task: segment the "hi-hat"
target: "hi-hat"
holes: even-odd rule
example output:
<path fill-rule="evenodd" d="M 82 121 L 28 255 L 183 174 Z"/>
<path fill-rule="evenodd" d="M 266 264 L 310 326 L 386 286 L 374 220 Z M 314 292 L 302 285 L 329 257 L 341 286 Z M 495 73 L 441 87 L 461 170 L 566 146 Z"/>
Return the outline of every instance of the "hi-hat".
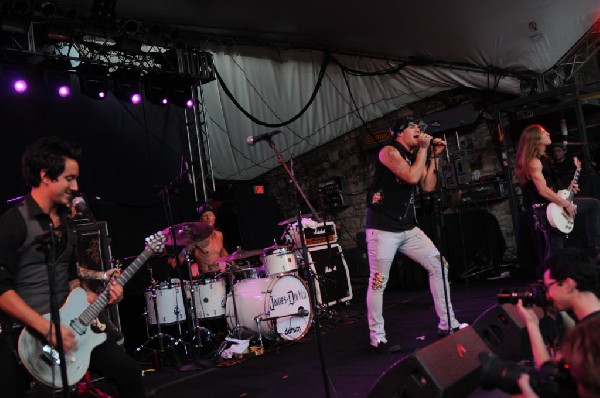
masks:
<path fill-rule="evenodd" d="M 173 226 L 175 238 L 173 241 L 173 235 L 169 226 L 161 232 L 167 237 L 165 245 L 170 245 L 185 246 L 193 244 L 206 239 L 212 234 L 213 228 L 207 224 L 200 222 L 184 222 Z"/>
<path fill-rule="evenodd" d="M 222 262 L 231 262 L 241 260 L 243 259 L 260 255 L 263 253 L 263 249 L 252 250 L 248 250 L 238 249 L 233 253 L 227 256 L 219 258 L 214 261 L 215 263 Z"/>

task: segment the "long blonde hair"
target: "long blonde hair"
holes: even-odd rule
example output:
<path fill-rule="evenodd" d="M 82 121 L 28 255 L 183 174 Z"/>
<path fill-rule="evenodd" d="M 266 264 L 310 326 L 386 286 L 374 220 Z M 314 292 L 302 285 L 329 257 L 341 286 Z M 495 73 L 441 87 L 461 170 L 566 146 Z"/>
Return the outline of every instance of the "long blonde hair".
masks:
<path fill-rule="evenodd" d="M 526 184 L 531 178 L 528 165 L 533 158 L 539 157 L 543 154 L 540 150 L 540 143 L 544 129 L 542 125 L 536 124 L 528 126 L 524 129 L 520 137 L 516 152 L 515 169 L 515 174 L 521 185 Z"/>

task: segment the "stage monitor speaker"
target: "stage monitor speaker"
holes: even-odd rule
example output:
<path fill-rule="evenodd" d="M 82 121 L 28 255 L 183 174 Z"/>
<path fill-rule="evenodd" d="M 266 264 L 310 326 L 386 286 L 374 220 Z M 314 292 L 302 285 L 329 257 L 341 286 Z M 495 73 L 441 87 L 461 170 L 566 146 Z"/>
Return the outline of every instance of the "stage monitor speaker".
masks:
<path fill-rule="evenodd" d="M 466 397 L 479 386 L 479 370 L 481 366 L 478 355 L 482 352 L 491 352 L 472 327 L 467 327 L 440 340 L 396 362 L 381 375 L 369 392 L 368 398 L 382 398 L 395 397 L 410 398 L 433 397 Z"/>
<path fill-rule="evenodd" d="M 518 361 L 525 359 L 531 359 L 532 355 L 531 351 L 530 342 L 525 323 L 521 318 L 515 305 L 511 304 L 504 304 L 491 307 L 479 316 L 473 323 L 473 327 L 486 344 L 489 346 L 493 353 L 503 360 Z M 533 307 L 540 320 L 543 316 L 543 310 L 539 307 Z"/>
<path fill-rule="evenodd" d="M 326 306 L 330 306 L 341 302 L 345 302 L 351 300 L 353 296 L 348 267 L 341 248 L 338 244 L 332 244 L 330 249 L 326 246 L 317 246 L 308 248 L 309 260 L 312 272 L 316 277 L 316 292 L 318 302 Z"/>

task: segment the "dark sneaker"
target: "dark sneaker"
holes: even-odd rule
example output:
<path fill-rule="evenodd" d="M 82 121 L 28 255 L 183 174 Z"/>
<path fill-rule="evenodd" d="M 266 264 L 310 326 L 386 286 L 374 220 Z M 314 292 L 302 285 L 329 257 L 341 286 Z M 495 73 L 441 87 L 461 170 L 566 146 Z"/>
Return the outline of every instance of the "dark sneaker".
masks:
<path fill-rule="evenodd" d="M 375 346 L 371 345 L 372 349 L 377 352 L 383 354 L 391 354 L 396 353 L 402 350 L 401 346 L 397 344 L 392 344 L 388 342 L 379 342 L 377 346 Z"/>
<path fill-rule="evenodd" d="M 450 330 L 438 328 L 437 331 L 438 335 L 442 337 L 448 336 L 448 335 L 456 332 L 469 326 L 468 323 L 461 323 L 460 325 Z"/>

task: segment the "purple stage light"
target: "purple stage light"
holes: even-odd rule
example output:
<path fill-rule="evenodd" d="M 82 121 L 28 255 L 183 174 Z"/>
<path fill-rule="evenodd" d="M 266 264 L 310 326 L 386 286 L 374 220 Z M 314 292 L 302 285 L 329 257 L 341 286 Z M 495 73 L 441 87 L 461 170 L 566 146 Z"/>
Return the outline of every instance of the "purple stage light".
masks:
<path fill-rule="evenodd" d="M 70 88 L 67 86 L 60 86 L 58 89 L 58 94 L 60 97 L 65 98 L 69 96 L 70 94 Z"/>
<path fill-rule="evenodd" d="M 98 93 L 98 97 L 102 99 L 105 98 L 106 95 L 105 92 L 101 91 L 99 92 Z"/>
<path fill-rule="evenodd" d="M 163 98 L 161 102 L 163 105 L 167 105 L 168 101 L 167 98 Z"/>
<path fill-rule="evenodd" d="M 131 102 L 134 104 L 139 104 L 141 101 L 141 95 L 136 93 L 131 96 Z"/>
<path fill-rule="evenodd" d="M 25 92 L 27 90 L 28 86 L 26 81 L 21 79 L 15 81 L 13 86 L 15 91 L 20 94 Z"/>
<path fill-rule="evenodd" d="M 194 105 L 194 101 L 191 99 L 190 99 L 186 101 L 186 107 L 188 108 L 192 108 Z"/>

